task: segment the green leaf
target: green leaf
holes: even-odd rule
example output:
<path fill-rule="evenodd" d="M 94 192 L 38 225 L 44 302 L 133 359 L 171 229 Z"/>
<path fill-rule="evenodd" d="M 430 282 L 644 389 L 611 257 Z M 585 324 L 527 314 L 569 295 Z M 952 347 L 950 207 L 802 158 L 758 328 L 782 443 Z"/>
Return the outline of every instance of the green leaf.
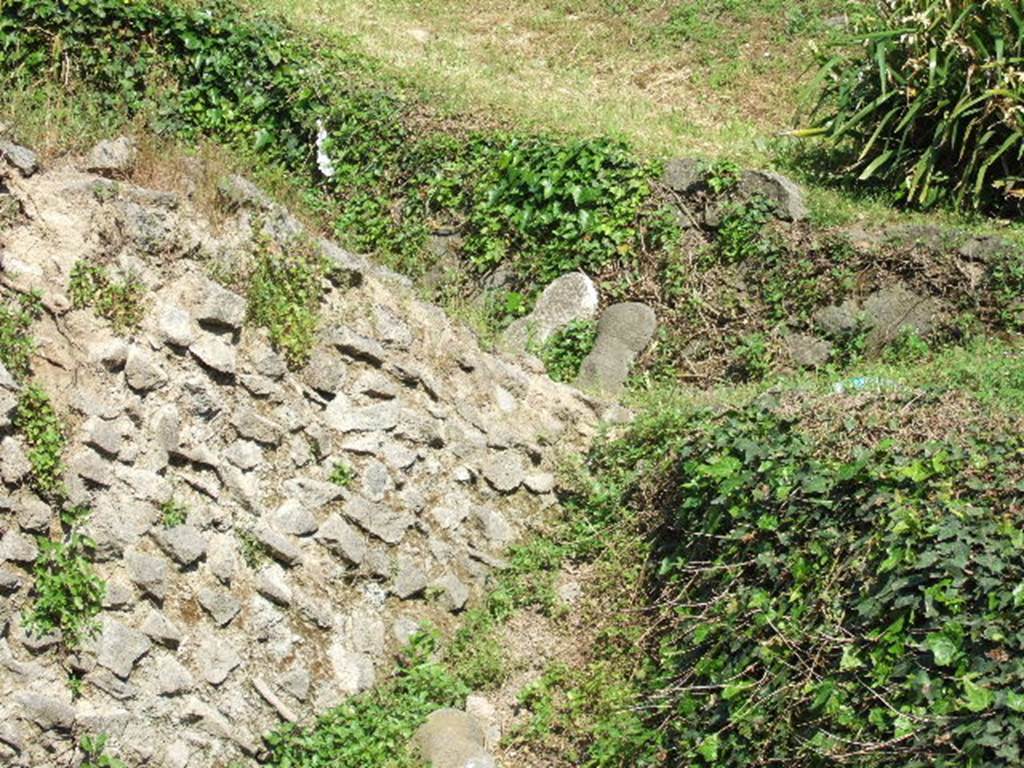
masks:
<path fill-rule="evenodd" d="M 979 713 L 988 710 L 992 705 L 994 698 L 992 691 L 987 688 L 978 685 L 971 680 L 965 677 L 962 680 L 965 698 L 964 705 L 970 712 Z"/>
<path fill-rule="evenodd" d="M 958 651 L 957 646 L 946 635 L 939 633 L 934 633 L 927 636 L 925 643 L 926 647 L 932 652 L 935 663 L 939 666 L 949 666 L 952 662 Z"/>
<path fill-rule="evenodd" d="M 708 763 L 714 763 L 718 759 L 719 737 L 717 734 L 712 734 L 705 739 L 698 748 L 698 752 Z"/>

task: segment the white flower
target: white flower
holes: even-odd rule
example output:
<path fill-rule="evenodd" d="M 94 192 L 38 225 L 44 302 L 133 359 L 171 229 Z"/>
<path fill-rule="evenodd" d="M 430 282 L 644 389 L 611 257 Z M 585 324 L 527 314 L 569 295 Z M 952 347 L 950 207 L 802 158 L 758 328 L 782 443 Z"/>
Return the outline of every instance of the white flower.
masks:
<path fill-rule="evenodd" d="M 321 173 L 328 179 L 332 178 L 335 174 L 335 169 L 332 161 L 325 149 L 325 145 L 328 135 L 321 119 L 317 119 L 317 125 L 318 131 L 316 140 L 317 154 L 317 166 Z"/>

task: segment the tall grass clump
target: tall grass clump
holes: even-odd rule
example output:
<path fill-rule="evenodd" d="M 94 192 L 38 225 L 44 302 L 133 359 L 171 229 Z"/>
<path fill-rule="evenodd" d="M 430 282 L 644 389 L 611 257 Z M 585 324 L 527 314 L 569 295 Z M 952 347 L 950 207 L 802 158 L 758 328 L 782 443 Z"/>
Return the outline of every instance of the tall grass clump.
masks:
<path fill-rule="evenodd" d="M 850 151 L 854 158 L 846 171 L 860 180 L 897 186 L 904 202 L 923 207 L 945 202 L 958 208 L 1010 214 L 1024 209 L 1024 8 L 1018 0 L 879 0 L 855 21 L 844 51 L 827 61 L 822 72 L 824 87 L 813 127 L 798 134 L 826 136 L 838 148 Z"/>

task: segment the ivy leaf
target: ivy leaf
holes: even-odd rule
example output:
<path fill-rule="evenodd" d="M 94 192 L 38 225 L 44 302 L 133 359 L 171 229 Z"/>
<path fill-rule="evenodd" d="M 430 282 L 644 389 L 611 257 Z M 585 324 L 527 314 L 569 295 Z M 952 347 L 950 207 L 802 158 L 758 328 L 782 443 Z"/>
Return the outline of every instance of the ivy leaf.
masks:
<path fill-rule="evenodd" d="M 927 636 L 925 643 L 926 647 L 932 652 L 935 664 L 939 666 L 949 666 L 957 652 L 957 647 L 945 634 L 934 633 Z"/>
<path fill-rule="evenodd" d="M 992 691 L 975 683 L 967 678 L 963 678 L 962 682 L 964 689 L 965 700 L 964 705 L 969 711 L 977 713 L 983 712 L 991 707 L 994 697 Z"/>
<path fill-rule="evenodd" d="M 1010 709 L 1017 712 L 1024 712 L 1024 694 L 1017 693 L 1012 691 L 1007 693 L 1006 705 Z"/>
<path fill-rule="evenodd" d="M 717 734 L 713 734 L 704 740 L 698 748 L 698 752 L 708 763 L 714 763 L 718 758 L 719 738 Z"/>
<path fill-rule="evenodd" d="M 858 656 L 855 649 L 850 646 L 844 648 L 840 663 L 840 671 L 848 671 L 864 666 L 863 662 Z"/>

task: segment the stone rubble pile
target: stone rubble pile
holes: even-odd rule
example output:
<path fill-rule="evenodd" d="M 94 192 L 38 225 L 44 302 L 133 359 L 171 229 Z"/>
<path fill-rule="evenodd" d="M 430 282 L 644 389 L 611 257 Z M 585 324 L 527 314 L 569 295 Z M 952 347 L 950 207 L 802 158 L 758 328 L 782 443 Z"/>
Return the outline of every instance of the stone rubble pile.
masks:
<path fill-rule="evenodd" d="M 69 165 L 39 169 L 35 157 L 0 143 L 0 175 L 23 214 L 0 230 L 0 285 L 5 293 L 39 290 L 46 312 L 31 330 L 38 343 L 33 371 L 66 423 L 65 480 L 72 501 L 93 509 L 85 531 L 96 541 L 96 568 L 108 585 L 97 635 L 69 654 L 57 636 L 32 636 L 22 622 L 32 603 L 36 537 L 58 532 L 55 512 L 32 490 L 29 449 L 11 422 L 18 384 L 0 369 L 0 764 L 14 768 L 67 766 L 81 734 L 107 733 L 111 748 L 131 765 L 204 768 L 259 754 L 262 735 L 285 721 L 303 721 L 369 686 L 392 666 L 395 653 L 424 620 L 442 625 L 477 596 L 507 549 L 554 505 L 556 460 L 589 440 L 597 422 L 596 404 L 574 390 L 479 349 L 473 336 L 412 295 L 401 279 L 323 241 L 319 245 L 343 275 L 324 302 L 320 335 L 308 367 L 291 372 L 264 332 L 247 321 L 247 299 L 211 276 L 230 276 L 253 247 L 254 231 L 262 228 L 286 247 L 303 227 L 241 178 L 223 189 L 229 212 L 217 228 L 181 194 L 139 188 L 125 181 L 136 153 L 129 141 L 99 146 L 79 170 Z M 73 309 L 68 290 L 72 268 L 81 258 L 133 276 L 145 285 L 144 321 L 138 330 L 120 336 L 91 309 Z M 185 511 L 183 524 L 166 525 L 163 517 L 172 506 Z M 352 468 L 350 484 L 331 481 L 337 465 Z M 81 694 L 73 698 L 68 673 L 82 678 Z"/>

